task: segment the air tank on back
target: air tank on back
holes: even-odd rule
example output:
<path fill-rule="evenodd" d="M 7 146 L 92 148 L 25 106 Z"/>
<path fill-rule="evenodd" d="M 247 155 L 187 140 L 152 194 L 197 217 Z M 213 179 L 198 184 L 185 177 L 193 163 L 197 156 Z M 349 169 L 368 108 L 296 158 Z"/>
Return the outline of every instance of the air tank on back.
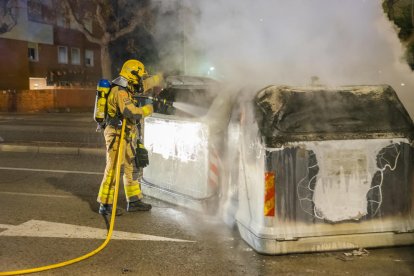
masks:
<path fill-rule="evenodd" d="M 97 122 L 98 126 L 97 131 L 98 131 L 103 128 L 105 122 L 106 107 L 106 103 L 107 99 L 111 86 L 110 82 L 109 81 L 105 79 L 101 79 L 97 84 L 96 95 L 94 111 L 94 120 Z"/>

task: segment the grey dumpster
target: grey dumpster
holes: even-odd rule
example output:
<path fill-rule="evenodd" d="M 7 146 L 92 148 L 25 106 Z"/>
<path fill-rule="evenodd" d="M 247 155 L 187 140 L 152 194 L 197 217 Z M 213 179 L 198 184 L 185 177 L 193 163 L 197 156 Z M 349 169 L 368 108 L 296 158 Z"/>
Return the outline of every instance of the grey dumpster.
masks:
<path fill-rule="evenodd" d="M 221 164 L 220 153 L 222 146 L 223 133 L 226 129 L 229 118 L 230 100 L 225 96 L 216 97 L 218 90 L 218 84 L 210 79 L 187 76 L 175 76 L 167 79 L 167 88 L 164 96 L 168 99 L 174 101 L 174 109 L 162 110 L 164 114 L 156 113 L 145 119 L 144 143 L 149 152 L 150 165 L 143 170 L 142 188 L 145 194 L 158 199 L 200 211 L 207 211 L 213 214 L 217 209 L 217 205 L 219 192 Z M 225 121 L 220 118 L 227 118 Z"/>
<path fill-rule="evenodd" d="M 413 147 L 414 127 L 411 119 L 392 88 L 387 85 L 375 86 L 347 86 L 338 88 L 270 86 L 259 91 L 253 100 L 240 102 L 237 118 L 239 133 L 238 154 L 238 204 L 236 219 L 242 238 L 258 252 L 268 254 L 338 250 L 365 247 L 375 247 L 414 244 L 414 151 Z"/>

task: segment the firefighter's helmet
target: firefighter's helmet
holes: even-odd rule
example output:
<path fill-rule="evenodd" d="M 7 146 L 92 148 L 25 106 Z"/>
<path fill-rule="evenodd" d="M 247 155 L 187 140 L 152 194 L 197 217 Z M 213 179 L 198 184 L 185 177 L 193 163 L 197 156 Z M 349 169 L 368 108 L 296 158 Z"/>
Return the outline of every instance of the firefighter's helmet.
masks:
<path fill-rule="evenodd" d="M 125 78 L 131 83 L 135 85 L 138 84 L 140 78 L 141 78 L 146 74 L 145 69 L 143 63 L 137 60 L 131 59 L 132 60 L 127 60 L 123 65 L 119 75 Z"/>

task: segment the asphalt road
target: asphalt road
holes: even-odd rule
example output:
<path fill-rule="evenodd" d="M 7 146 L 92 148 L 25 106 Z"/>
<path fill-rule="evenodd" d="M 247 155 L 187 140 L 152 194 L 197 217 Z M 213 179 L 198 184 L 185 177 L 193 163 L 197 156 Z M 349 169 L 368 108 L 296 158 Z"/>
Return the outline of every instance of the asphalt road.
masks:
<path fill-rule="evenodd" d="M 96 133 L 96 123 L 94 122 L 92 113 L 55 113 L 33 114 L 22 114 L 0 113 L 0 143 L 11 144 L 31 144 L 49 146 L 58 146 L 92 148 L 100 148 L 104 147 L 104 141 L 101 133 Z"/>
<path fill-rule="evenodd" d="M 128 213 L 116 218 L 115 237 L 103 251 L 85 261 L 38 274 L 47 275 L 317 275 L 414 275 L 414 246 L 377 249 L 370 249 L 366 254 L 345 256 L 352 251 L 274 256 L 260 255 L 251 249 L 240 237 L 236 228 L 226 225 L 218 218 L 199 213 L 149 198 L 144 199 L 154 205 L 150 212 Z M 107 221 L 97 213 L 96 197 L 105 161 L 102 155 L 59 151 L 59 141 L 55 143 L 45 143 L 41 145 L 52 145 L 58 149 L 47 153 L 30 150 L 20 152 L 0 150 L 0 272 L 47 265 L 77 257 L 97 248 L 105 237 Z M 1 115 L 0 136 L 5 136 L 5 129 L 11 131 L 5 144 L 13 144 L 12 137 L 24 137 L 13 133 L 24 132 L 29 120 L 22 116 L 24 123 L 13 129 L 13 116 Z M 69 125 L 80 128 L 86 133 L 94 133 L 86 128 L 94 127 L 87 115 L 77 114 Z M 33 120 L 49 131 L 60 125 L 55 118 L 50 125 L 41 116 Z M 36 148 L 36 143 L 30 140 L 30 131 L 27 131 L 24 143 Z M 124 189 L 121 189 L 119 205 L 125 209 Z M 66 123 L 72 120 L 69 113 L 61 117 Z M 48 138 L 39 136 L 42 141 L 48 142 Z M 78 145 L 74 137 L 71 145 Z"/>

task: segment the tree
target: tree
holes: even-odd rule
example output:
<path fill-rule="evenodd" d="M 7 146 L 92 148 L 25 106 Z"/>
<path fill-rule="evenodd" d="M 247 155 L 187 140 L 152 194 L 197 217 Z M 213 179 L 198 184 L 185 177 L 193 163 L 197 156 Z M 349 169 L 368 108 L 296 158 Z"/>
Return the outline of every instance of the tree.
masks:
<path fill-rule="evenodd" d="M 385 0 L 383 6 L 384 4 L 384 10 L 385 8 L 388 12 L 388 15 L 390 20 L 394 20 L 395 12 L 394 13 L 394 8 L 395 4 L 400 0 Z"/>
<path fill-rule="evenodd" d="M 109 48 L 110 44 L 122 37 L 134 31 L 137 27 L 141 27 L 150 32 L 152 25 L 152 18 L 150 4 L 150 0 L 95 0 L 91 1 L 73 0 L 58 1 L 62 6 L 65 15 L 70 21 L 74 28 L 83 33 L 90 42 L 100 45 L 101 52 L 102 78 L 111 78 L 111 58 Z M 97 26 L 98 30 L 91 32 L 89 27 L 92 19 L 93 27 Z"/>
<path fill-rule="evenodd" d="M 0 34 L 2 34 L 10 31 L 16 24 L 17 23 L 16 16 L 12 11 L 12 10 L 9 5 L 9 1 L 1 1 L 0 4 Z"/>
<path fill-rule="evenodd" d="M 159 68 L 159 64 L 158 47 L 156 47 L 153 35 L 152 33 L 149 33 L 141 28 L 137 28 L 136 30 L 128 34 L 121 37 L 115 41 L 110 44 L 110 55 L 112 59 L 112 72 L 119 72 L 125 60 L 130 59 L 137 59 L 141 61 L 145 64 L 147 71 L 153 72 Z"/>
<path fill-rule="evenodd" d="M 391 21 L 398 27 L 398 35 L 401 41 L 406 48 L 406 54 L 407 62 L 414 71 L 414 0 L 383 0 L 383 8 L 389 19 Z"/>

